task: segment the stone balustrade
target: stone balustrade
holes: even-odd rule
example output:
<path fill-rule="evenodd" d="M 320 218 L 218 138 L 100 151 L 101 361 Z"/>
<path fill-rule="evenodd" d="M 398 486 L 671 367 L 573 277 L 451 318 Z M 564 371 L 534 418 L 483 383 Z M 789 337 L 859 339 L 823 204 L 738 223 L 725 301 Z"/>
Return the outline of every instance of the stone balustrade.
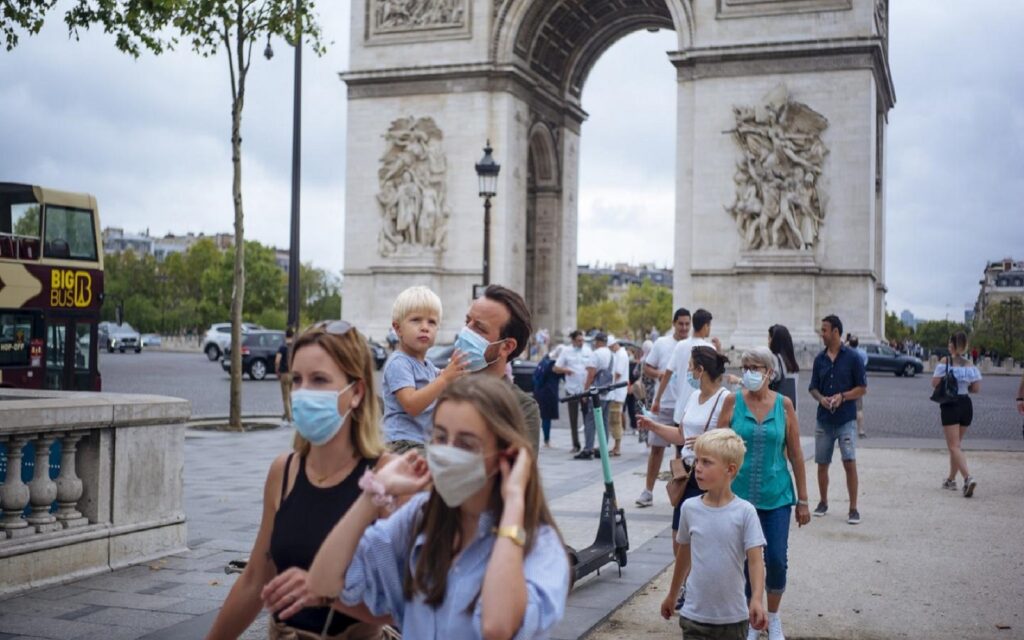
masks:
<path fill-rule="evenodd" d="M 115 568 L 180 551 L 185 547 L 186 530 L 183 503 L 184 429 L 191 412 L 188 401 L 173 398 L 99 393 L 79 393 L 0 389 L 0 478 L 0 595 Z M 26 481 L 26 449 L 33 449 L 31 478 Z M 55 458 L 59 447 L 59 465 L 52 464 L 51 452 Z"/>

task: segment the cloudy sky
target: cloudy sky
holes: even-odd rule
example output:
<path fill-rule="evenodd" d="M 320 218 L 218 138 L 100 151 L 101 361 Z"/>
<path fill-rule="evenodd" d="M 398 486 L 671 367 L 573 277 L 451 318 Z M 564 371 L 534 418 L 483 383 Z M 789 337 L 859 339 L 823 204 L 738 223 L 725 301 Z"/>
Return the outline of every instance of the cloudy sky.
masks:
<path fill-rule="evenodd" d="M 890 116 L 886 282 L 889 308 L 928 318 L 961 318 L 963 307 L 974 300 L 984 263 L 1010 255 L 1024 260 L 1024 38 L 1024 3 L 1017 0 L 901 0 L 892 3 L 890 55 L 898 102 Z M 38 37 L 25 37 L 14 52 L 0 51 L 0 179 L 91 192 L 100 202 L 104 224 L 155 234 L 231 230 L 230 97 L 225 58 L 202 59 L 186 50 L 135 60 L 116 51 L 111 38 L 98 31 L 83 34 L 80 42 L 69 41 L 61 19 L 62 2 Z M 674 198 L 674 71 L 664 56 L 675 44 L 674 34 L 640 32 L 620 41 L 598 62 L 585 87 L 584 106 L 591 116 L 584 126 L 581 157 L 580 262 L 653 260 L 671 266 L 671 236 L 661 233 L 654 241 L 642 230 L 671 221 Z M 302 258 L 334 271 L 342 270 L 345 89 L 335 73 L 347 67 L 348 2 L 321 2 L 321 20 L 329 51 L 323 58 L 304 57 Z M 270 244 L 287 245 L 290 186 L 292 55 L 283 41 L 273 42 L 277 54 L 270 63 L 260 57 L 253 62 L 243 123 L 244 189 L 248 236 Z"/>

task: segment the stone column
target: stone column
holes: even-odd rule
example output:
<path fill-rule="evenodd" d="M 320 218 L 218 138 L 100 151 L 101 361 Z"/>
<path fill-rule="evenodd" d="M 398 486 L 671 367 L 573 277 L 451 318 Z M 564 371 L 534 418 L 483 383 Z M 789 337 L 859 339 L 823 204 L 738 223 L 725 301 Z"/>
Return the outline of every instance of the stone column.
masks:
<path fill-rule="evenodd" d="M 35 467 L 33 480 L 29 483 L 30 499 L 32 511 L 27 520 L 30 525 L 34 526 L 37 532 L 42 533 L 59 530 L 62 528 L 54 515 L 50 513 L 50 508 L 57 495 L 57 484 L 50 478 L 49 469 L 49 453 L 55 438 L 49 434 L 40 437 L 35 441 L 36 445 Z"/>
<path fill-rule="evenodd" d="M 0 530 L 9 538 L 16 538 L 32 535 L 35 531 L 22 516 L 22 512 L 29 502 L 30 494 L 29 488 L 22 480 L 22 469 L 23 447 L 30 439 L 26 436 L 19 435 L 8 437 L 4 439 L 7 449 L 7 465 L 6 480 L 0 488 L 0 507 L 2 507 L 2 518 L 0 518 Z"/>
<path fill-rule="evenodd" d="M 62 451 L 61 470 L 56 482 L 58 507 L 56 519 L 65 528 L 70 528 L 87 525 L 88 521 L 77 509 L 77 503 L 83 492 L 83 484 L 76 471 L 76 459 L 77 443 L 86 434 L 82 432 L 70 432 L 61 435 Z"/>

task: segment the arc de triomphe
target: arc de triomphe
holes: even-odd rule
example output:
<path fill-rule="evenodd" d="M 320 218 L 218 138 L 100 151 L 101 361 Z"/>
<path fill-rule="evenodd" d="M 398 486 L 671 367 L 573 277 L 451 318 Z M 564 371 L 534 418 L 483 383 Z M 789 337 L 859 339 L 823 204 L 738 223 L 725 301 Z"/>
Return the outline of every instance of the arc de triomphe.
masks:
<path fill-rule="evenodd" d="M 560 335 L 576 322 L 577 206 L 580 130 L 586 114 L 579 98 L 589 71 L 603 52 L 618 39 L 640 29 L 673 29 L 679 44 L 666 58 L 677 70 L 676 210 L 672 221 L 666 213 L 664 232 L 674 231 L 675 305 L 709 308 L 715 315 L 715 332 L 727 346 L 764 344 L 770 323 L 789 325 L 796 341 L 813 342 L 820 317 L 835 312 L 863 339 L 879 339 L 884 333 L 884 172 L 886 116 L 895 99 L 887 58 L 887 0 L 353 0 L 351 30 L 351 69 L 341 75 L 348 87 L 344 315 L 375 338 L 386 334 L 393 298 L 408 285 L 425 283 L 440 294 L 446 308 L 440 340 L 452 338 L 481 276 L 483 217 L 473 166 L 489 138 L 502 165 L 491 230 L 491 280 L 525 293 L 536 324 Z"/>

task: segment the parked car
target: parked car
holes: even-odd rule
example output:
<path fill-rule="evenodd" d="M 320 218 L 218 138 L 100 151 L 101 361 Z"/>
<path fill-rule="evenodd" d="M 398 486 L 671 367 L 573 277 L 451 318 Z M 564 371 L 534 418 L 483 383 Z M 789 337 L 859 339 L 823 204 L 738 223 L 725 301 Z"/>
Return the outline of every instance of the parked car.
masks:
<path fill-rule="evenodd" d="M 898 376 L 912 377 L 923 371 L 923 362 L 918 358 L 900 353 L 886 345 L 874 344 L 863 345 L 868 355 L 868 361 L 866 369 L 870 371 L 891 372 Z"/>
<path fill-rule="evenodd" d="M 217 361 L 231 344 L 231 322 L 226 323 L 213 323 L 204 335 L 202 349 L 210 361 Z M 242 322 L 242 333 L 244 334 L 250 331 L 257 331 L 264 330 L 264 327 L 254 323 Z"/>
<path fill-rule="evenodd" d="M 141 335 L 141 341 L 143 347 L 149 347 L 153 346 L 158 347 L 162 345 L 162 339 L 159 334 L 151 333 Z"/>
<path fill-rule="evenodd" d="M 446 368 L 450 361 L 455 349 L 454 344 L 436 344 L 428 349 L 425 356 L 427 360 L 431 361 L 438 369 L 442 369 Z"/>
<path fill-rule="evenodd" d="M 284 331 L 262 330 L 249 330 L 243 337 L 241 350 L 243 375 L 247 375 L 254 380 L 263 380 L 269 373 L 273 373 L 274 360 L 279 348 L 285 342 L 285 335 Z M 221 360 L 222 369 L 229 372 L 231 367 L 230 344 L 224 350 Z"/>
<path fill-rule="evenodd" d="M 381 370 L 387 359 L 387 352 L 384 346 L 374 340 L 368 339 L 368 345 L 375 362 L 375 366 L 377 370 Z"/>
<path fill-rule="evenodd" d="M 131 350 L 137 353 L 141 352 L 143 345 L 140 334 L 127 321 L 119 325 L 113 322 L 105 321 L 98 324 L 98 334 L 99 344 L 110 353 L 117 351 L 121 353 Z"/>

